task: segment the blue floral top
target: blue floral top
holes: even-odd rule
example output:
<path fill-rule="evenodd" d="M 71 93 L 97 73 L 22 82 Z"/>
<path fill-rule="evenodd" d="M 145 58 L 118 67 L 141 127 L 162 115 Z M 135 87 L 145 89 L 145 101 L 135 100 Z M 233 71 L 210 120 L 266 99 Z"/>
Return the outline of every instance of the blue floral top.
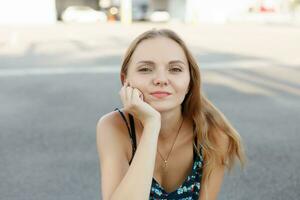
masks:
<path fill-rule="evenodd" d="M 197 153 L 195 145 L 194 145 L 193 151 L 193 155 L 194 161 L 193 166 L 191 171 L 179 188 L 171 192 L 166 192 L 164 188 L 153 178 L 151 188 L 149 200 L 199 200 L 200 184 L 202 176 L 203 168 L 202 169 L 203 163 L 202 148 L 200 144 L 200 154 Z M 114 110 L 118 110 L 122 117 L 125 121 L 128 129 L 131 140 L 133 150 L 132 153 L 132 157 L 129 164 L 131 164 L 134 155 L 137 147 L 136 144 L 135 130 L 134 126 L 134 122 L 133 118 L 131 114 L 129 114 L 130 128 L 123 113 L 117 108 Z M 195 143 L 197 144 L 196 136 L 195 138 Z"/>

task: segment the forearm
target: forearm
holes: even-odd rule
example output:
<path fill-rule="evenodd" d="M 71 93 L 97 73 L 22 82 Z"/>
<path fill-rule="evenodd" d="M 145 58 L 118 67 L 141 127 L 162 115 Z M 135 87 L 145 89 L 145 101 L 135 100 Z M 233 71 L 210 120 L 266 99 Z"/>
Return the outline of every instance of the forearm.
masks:
<path fill-rule="evenodd" d="M 153 123 L 151 124 L 145 125 L 144 130 L 134 157 L 130 166 L 127 172 L 122 180 L 112 195 L 111 200 L 122 200 L 126 199 L 135 200 L 144 200 L 149 199 L 150 190 L 154 171 L 155 165 L 157 146 L 157 142 L 160 126 Z"/>

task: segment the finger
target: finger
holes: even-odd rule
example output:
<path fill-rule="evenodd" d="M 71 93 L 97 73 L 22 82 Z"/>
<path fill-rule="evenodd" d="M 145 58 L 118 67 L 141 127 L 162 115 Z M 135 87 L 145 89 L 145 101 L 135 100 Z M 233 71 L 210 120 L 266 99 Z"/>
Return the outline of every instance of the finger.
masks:
<path fill-rule="evenodd" d="M 129 81 L 125 81 L 125 87 L 126 95 L 125 93 L 126 100 L 127 102 L 131 102 L 132 98 L 132 96 L 133 86 L 132 88 Z"/>
<path fill-rule="evenodd" d="M 134 88 L 132 94 L 132 102 L 136 103 L 137 102 L 140 100 L 139 93 L 138 89 L 136 88 Z"/>
<path fill-rule="evenodd" d="M 121 95 L 125 93 L 124 88 L 125 90 L 125 82 L 124 82 L 119 92 L 120 96 Z"/>
<path fill-rule="evenodd" d="M 127 90 L 126 89 L 128 85 L 128 83 L 126 80 L 123 84 L 123 85 L 119 93 L 124 104 L 127 98 Z"/>
<path fill-rule="evenodd" d="M 125 98 L 126 94 L 125 96 L 126 89 L 125 91 L 125 87 L 122 87 L 120 91 L 119 92 L 120 97 L 123 104 L 124 105 L 126 99 Z"/>
<path fill-rule="evenodd" d="M 143 93 L 137 88 L 135 88 L 134 93 L 135 94 L 137 94 L 133 97 L 138 98 L 138 100 L 142 100 L 143 102 Z"/>
<path fill-rule="evenodd" d="M 125 94 L 125 99 L 127 102 L 130 101 L 131 97 L 131 90 L 133 88 L 130 89 L 129 83 L 130 82 L 126 81 L 124 86 Z"/>
<path fill-rule="evenodd" d="M 132 93 L 133 88 L 129 86 L 127 86 L 126 89 L 126 99 L 129 103 L 131 101 Z"/>
<path fill-rule="evenodd" d="M 142 92 L 140 95 L 141 100 L 144 101 L 144 96 Z"/>
<path fill-rule="evenodd" d="M 143 93 L 139 90 L 139 97 L 140 97 L 142 101 L 144 101 L 144 97 Z"/>

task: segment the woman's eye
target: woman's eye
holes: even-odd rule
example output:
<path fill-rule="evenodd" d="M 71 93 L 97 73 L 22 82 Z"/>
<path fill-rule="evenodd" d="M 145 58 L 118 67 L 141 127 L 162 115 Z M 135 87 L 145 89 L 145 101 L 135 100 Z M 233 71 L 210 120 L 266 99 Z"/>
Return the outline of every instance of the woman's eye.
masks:
<path fill-rule="evenodd" d="M 144 72 L 151 72 L 152 70 L 152 69 L 148 67 L 145 67 L 140 69 L 137 71 Z M 170 71 L 177 72 L 182 72 L 182 69 L 180 68 L 174 67 L 170 69 Z"/>
<path fill-rule="evenodd" d="M 171 70 L 176 72 L 180 72 L 183 71 L 179 68 L 173 68 Z"/>
<path fill-rule="evenodd" d="M 147 68 L 141 68 L 143 69 L 138 70 L 144 72 L 151 71 L 151 69 Z"/>

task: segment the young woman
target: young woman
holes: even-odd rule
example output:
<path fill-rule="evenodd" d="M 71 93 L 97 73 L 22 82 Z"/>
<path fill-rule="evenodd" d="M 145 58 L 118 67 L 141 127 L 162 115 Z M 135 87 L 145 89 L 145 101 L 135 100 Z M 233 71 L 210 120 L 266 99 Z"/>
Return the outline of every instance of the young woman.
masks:
<path fill-rule="evenodd" d="M 117 109 L 101 117 L 97 124 L 97 146 L 100 164 L 102 199 L 107 200 L 185 199 L 217 200 L 226 167 L 229 171 L 233 167 L 235 159 L 238 158 L 243 168 L 246 160 L 240 135 L 233 127 L 226 118 L 204 95 L 201 89 L 201 81 L 199 68 L 195 60 L 185 44 L 176 33 L 167 29 L 158 30 L 153 29 L 138 36 L 130 45 L 123 60 L 120 77 L 123 86 L 119 92 L 123 105 L 123 109 Z"/>

